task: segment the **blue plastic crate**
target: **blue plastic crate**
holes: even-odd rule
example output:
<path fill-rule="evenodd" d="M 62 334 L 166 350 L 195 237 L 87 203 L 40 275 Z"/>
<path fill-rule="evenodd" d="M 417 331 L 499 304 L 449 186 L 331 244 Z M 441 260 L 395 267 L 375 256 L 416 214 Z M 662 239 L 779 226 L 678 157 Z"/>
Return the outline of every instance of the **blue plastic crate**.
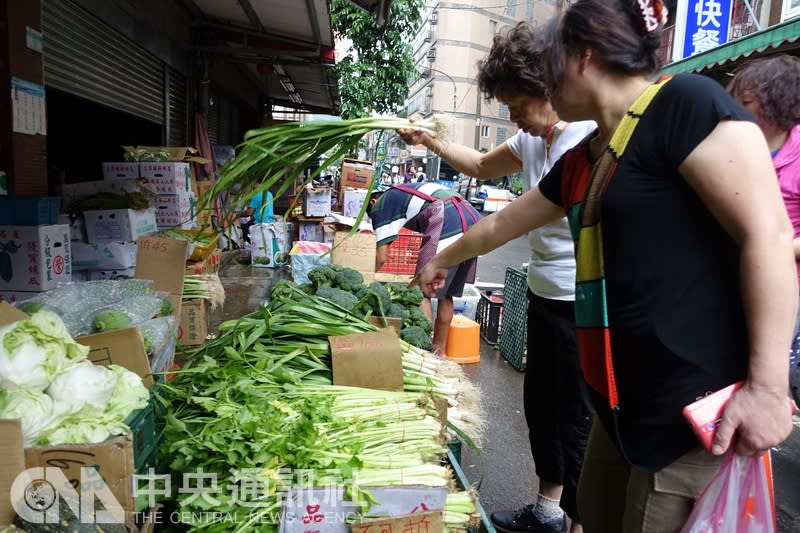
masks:
<path fill-rule="evenodd" d="M 17 225 L 28 226 L 52 224 L 57 224 L 61 205 L 61 197 L 37 196 L 0 195 L 0 225 Z"/>

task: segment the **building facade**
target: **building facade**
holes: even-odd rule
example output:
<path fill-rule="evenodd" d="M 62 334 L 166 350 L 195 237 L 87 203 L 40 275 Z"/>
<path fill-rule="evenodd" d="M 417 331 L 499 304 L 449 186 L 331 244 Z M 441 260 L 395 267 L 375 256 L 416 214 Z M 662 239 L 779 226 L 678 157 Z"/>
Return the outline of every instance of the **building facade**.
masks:
<path fill-rule="evenodd" d="M 452 142 L 488 151 L 498 146 L 517 131 L 516 125 L 510 121 L 507 107 L 495 101 L 487 102 L 480 93 L 476 83 L 477 63 L 488 54 L 495 34 L 523 20 L 531 20 L 536 24 L 545 22 L 556 13 L 557 0 L 477 0 L 449 1 L 434 0 L 428 2 L 421 27 L 413 41 L 414 55 L 418 76 L 410 81 L 406 107 L 409 113 L 419 113 L 425 116 L 440 113 L 453 115 Z M 429 153 L 422 158 L 414 148 L 395 147 L 396 161 L 402 164 L 412 160 L 417 165 L 423 165 L 429 178 L 452 179 L 454 171 L 439 161 L 435 154 Z"/>

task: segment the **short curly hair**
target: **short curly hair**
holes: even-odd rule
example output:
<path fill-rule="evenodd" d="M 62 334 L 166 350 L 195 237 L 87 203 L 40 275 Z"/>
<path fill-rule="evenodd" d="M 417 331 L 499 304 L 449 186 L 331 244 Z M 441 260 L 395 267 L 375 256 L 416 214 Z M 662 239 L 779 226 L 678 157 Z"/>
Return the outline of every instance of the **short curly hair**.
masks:
<path fill-rule="evenodd" d="M 478 73 L 477 80 L 479 88 L 487 100 L 510 94 L 521 94 L 547 100 L 547 95 L 538 44 L 531 24 L 523 20 L 503 33 L 499 33 L 494 36 L 492 47 L 487 57 L 478 62 Z"/>
<path fill-rule="evenodd" d="M 783 54 L 767 58 L 751 61 L 739 68 L 728 86 L 729 93 L 737 100 L 752 99 L 759 105 L 759 120 L 773 124 L 785 132 L 800 123 L 800 58 Z"/>

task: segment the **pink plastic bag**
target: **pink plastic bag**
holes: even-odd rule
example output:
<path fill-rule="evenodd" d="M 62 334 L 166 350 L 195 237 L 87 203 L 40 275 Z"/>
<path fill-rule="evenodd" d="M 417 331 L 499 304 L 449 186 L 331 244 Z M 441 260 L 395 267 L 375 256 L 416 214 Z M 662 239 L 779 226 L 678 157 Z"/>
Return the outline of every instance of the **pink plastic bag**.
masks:
<path fill-rule="evenodd" d="M 775 533 L 776 525 L 769 452 L 762 456 L 748 457 L 738 456 L 732 452 L 727 455 L 718 472 L 712 479 L 697 501 L 687 522 L 680 533 Z"/>

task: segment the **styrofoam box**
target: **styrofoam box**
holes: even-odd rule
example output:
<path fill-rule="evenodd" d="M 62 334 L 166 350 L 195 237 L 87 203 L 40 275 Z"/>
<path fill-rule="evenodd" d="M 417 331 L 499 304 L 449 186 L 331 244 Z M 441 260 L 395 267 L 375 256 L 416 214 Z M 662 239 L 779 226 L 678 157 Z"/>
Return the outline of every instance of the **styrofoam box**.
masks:
<path fill-rule="evenodd" d="M 140 177 L 140 163 L 136 162 L 102 162 L 104 180 L 111 181 L 119 179 L 136 179 Z"/>
<path fill-rule="evenodd" d="M 4 302 L 14 304 L 28 300 L 40 294 L 38 292 L 24 291 L 0 291 L 0 302 Z"/>
<path fill-rule="evenodd" d="M 323 242 L 324 236 L 323 225 L 317 222 L 299 222 L 299 241 Z"/>
<path fill-rule="evenodd" d="M 140 168 L 142 177 L 146 178 L 155 188 L 158 194 L 163 195 L 175 195 L 183 193 L 191 193 L 189 163 L 177 162 L 142 162 Z"/>
<path fill-rule="evenodd" d="M 159 228 L 178 227 L 185 229 L 195 228 L 196 224 L 194 217 L 194 196 L 190 193 L 182 193 L 175 195 L 158 195 L 153 203 L 156 211 L 156 223 Z"/>
<path fill-rule="evenodd" d="M 136 263 L 136 254 L 137 248 L 135 242 L 117 242 L 89 243 L 72 241 L 72 262 L 73 270 L 100 270 L 104 271 L 126 269 L 134 267 Z"/>
<path fill-rule="evenodd" d="M 55 287 L 60 283 L 71 281 L 71 250 L 68 225 L 57 224 L 53 225 L 25 226 L 0 226 L 0 241 L 5 246 L 0 263 L 0 291 L 45 291 Z"/>
<path fill-rule="evenodd" d="M 88 243 L 96 243 L 114 241 L 134 241 L 139 237 L 153 234 L 157 232 L 157 228 L 154 209 L 150 208 L 138 211 L 129 209 L 99 210 L 91 210 L 83 212 Z"/>
<path fill-rule="evenodd" d="M 324 189 L 315 191 L 307 190 L 305 192 L 305 215 L 309 217 L 327 216 L 331 211 L 331 189 Z"/>
<path fill-rule="evenodd" d="M 476 317 L 477 307 L 480 300 L 480 292 L 473 284 L 466 284 L 463 291 L 462 297 L 453 297 L 454 314 L 462 314 L 474 321 Z M 434 316 L 437 309 L 438 300 L 434 298 L 431 301 Z"/>
<path fill-rule="evenodd" d="M 108 270 L 96 271 L 94 270 L 88 271 L 88 281 L 97 280 L 129 279 L 134 277 L 135 271 L 135 267 L 132 268 L 119 270 Z"/>
<path fill-rule="evenodd" d="M 344 191 L 343 214 L 343 216 L 356 218 L 360 211 L 364 202 L 366 201 L 368 189 L 348 189 Z"/>

